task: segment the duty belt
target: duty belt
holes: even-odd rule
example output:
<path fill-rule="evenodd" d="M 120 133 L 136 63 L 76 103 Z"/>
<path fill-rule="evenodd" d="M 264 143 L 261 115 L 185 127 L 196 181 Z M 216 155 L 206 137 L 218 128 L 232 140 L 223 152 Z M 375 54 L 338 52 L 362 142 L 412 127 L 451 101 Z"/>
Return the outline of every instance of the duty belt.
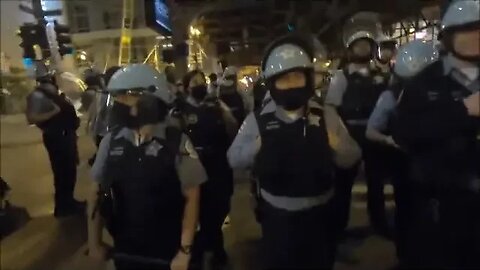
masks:
<path fill-rule="evenodd" d="M 260 189 L 260 194 L 263 199 L 271 205 L 276 208 L 277 208 L 289 211 L 300 211 L 309 209 L 313 208 L 317 206 L 323 205 L 330 201 L 334 194 L 334 189 L 332 188 L 321 195 L 313 197 L 302 197 L 300 198 L 294 197 L 278 196 L 274 195 L 263 189 Z"/>

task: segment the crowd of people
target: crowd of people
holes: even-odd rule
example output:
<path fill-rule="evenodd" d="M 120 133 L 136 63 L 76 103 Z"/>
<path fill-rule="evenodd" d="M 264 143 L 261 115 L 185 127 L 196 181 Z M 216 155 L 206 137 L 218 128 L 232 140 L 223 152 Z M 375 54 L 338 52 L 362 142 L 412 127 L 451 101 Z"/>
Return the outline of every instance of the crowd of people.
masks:
<path fill-rule="evenodd" d="M 367 206 L 373 233 L 394 241 L 400 269 L 480 269 L 480 5 L 478 0 L 454 1 L 443 15 L 439 42 L 416 40 L 399 47 L 396 41 L 365 29 L 357 29 L 344 39 L 349 63 L 334 73 L 325 96 L 319 97 L 319 74 L 314 67 L 319 53 L 312 39 L 294 33 L 278 38 L 267 48 L 261 66 L 261 76 L 254 88 L 254 110 L 250 112 L 237 88 L 237 69 L 228 66 L 222 74 L 206 76 L 200 69 L 191 71 L 178 81 L 171 69 L 161 73 L 148 65 L 136 64 L 111 68 L 105 74 L 89 73 L 85 80 L 89 88 L 83 102 L 90 112 L 89 129 L 98 147 L 96 155 L 91 158 L 93 184 L 87 207 L 89 257 L 105 260 L 110 251 L 102 241 L 102 229 L 106 228 L 115 240 L 112 255 L 117 269 L 224 269 L 229 263 L 223 240 L 222 225 L 230 210 L 230 201 L 234 191 L 233 169 L 250 170 L 257 203 L 257 215 L 261 228 L 265 269 L 332 269 L 336 258 L 337 245 L 347 238 L 353 184 L 363 166 L 368 189 Z M 52 74 L 45 72 L 37 76 L 39 85 L 29 98 L 28 119 L 42 130 L 55 177 L 55 216 L 62 217 L 78 212 L 81 207 L 73 198 L 77 162 L 76 133 L 79 123 L 72 105 L 58 91 Z M 386 216 L 384 186 L 388 179 L 393 183 L 396 209 L 393 230 Z"/>

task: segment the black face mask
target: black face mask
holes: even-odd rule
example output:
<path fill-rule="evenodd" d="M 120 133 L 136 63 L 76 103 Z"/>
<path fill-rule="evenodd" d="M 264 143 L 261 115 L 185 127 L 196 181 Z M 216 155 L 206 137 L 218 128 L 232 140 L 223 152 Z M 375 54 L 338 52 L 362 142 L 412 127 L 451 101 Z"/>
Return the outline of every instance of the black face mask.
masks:
<path fill-rule="evenodd" d="M 137 129 L 143 126 L 148 125 L 152 125 L 160 122 L 159 115 L 160 115 L 159 108 L 159 102 L 158 98 L 147 95 L 143 95 L 137 103 L 137 115 L 132 117 L 132 122 L 131 127 Z"/>
<path fill-rule="evenodd" d="M 308 101 L 313 95 L 314 91 L 312 87 L 304 87 L 300 88 L 295 88 L 287 90 L 276 90 L 270 91 L 273 99 L 277 105 L 282 106 L 285 110 L 290 111 L 296 110 L 306 105 Z"/>
<path fill-rule="evenodd" d="M 299 109 L 303 106 L 307 105 L 309 100 L 315 93 L 313 78 L 313 72 L 305 71 L 306 81 L 305 87 L 293 88 L 286 90 L 278 90 L 275 86 L 275 77 L 269 82 L 269 86 L 272 99 L 274 100 L 276 104 L 282 107 L 288 111 L 293 111 Z"/>
<path fill-rule="evenodd" d="M 351 58 L 350 59 L 352 63 L 359 64 L 365 64 L 372 60 L 372 56 L 370 55 L 360 56 L 352 54 Z"/>
<path fill-rule="evenodd" d="M 111 116 L 111 121 L 110 126 L 124 127 L 131 128 L 133 127 L 134 121 L 133 117 L 130 113 L 131 109 L 131 107 L 127 105 L 121 103 L 115 102 L 112 107 Z"/>
<path fill-rule="evenodd" d="M 200 85 L 191 88 L 191 94 L 194 99 L 198 102 L 200 102 L 204 100 L 207 95 L 207 86 L 205 85 Z"/>

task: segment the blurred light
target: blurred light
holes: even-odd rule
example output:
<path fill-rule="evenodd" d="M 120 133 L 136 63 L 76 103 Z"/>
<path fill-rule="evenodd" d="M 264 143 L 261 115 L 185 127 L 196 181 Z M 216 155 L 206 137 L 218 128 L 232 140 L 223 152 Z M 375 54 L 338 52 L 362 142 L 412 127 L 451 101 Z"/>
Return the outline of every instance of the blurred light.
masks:
<path fill-rule="evenodd" d="M 240 82 L 246 86 L 248 86 L 248 81 L 246 77 L 244 77 L 240 80 L 238 81 Z"/>
<path fill-rule="evenodd" d="M 314 58 L 313 61 L 315 64 L 317 62 L 317 58 Z"/>
<path fill-rule="evenodd" d="M 332 62 L 329 60 L 326 62 L 325 62 L 324 66 L 327 67 L 329 67 L 330 66 Z"/>
<path fill-rule="evenodd" d="M 415 33 L 415 39 L 422 39 L 426 37 L 427 33 L 426 29 L 423 30 Z"/>
<path fill-rule="evenodd" d="M 292 24 L 288 24 L 287 27 L 288 31 L 290 32 L 294 31 L 294 26 Z"/>
<path fill-rule="evenodd" d="M 85 61 L 87 58 L 85 54 L 82 54 L 79 56 L 80 60 Z"/>
<path fill-rule="evenodd" d="M 199 36 L 201 35 L 201 31 L 198 29 L 192 26 L 190 26 L 190 34 L 193 36 Z"/>
<path fill-rule="evenodd" d="M 33 68 L 33 59 L 31 58 L 23 58 L 23 63 L 26 69 Z"/>

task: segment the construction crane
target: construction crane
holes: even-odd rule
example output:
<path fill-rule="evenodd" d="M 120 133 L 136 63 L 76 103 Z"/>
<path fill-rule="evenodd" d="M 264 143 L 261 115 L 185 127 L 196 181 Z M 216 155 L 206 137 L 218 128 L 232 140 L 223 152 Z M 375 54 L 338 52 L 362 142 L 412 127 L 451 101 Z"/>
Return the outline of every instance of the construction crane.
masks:
<path fill-rule="evenodd" d="M 134 14 L 134 4 L 135 0 L 123 0 L 123 17 L 121 33 L 119 51 L 119 55 L 118 66 L 122 66 L 126 65 L 130 63 L 131 55 L 131 49 L 132 33 Z"/>

